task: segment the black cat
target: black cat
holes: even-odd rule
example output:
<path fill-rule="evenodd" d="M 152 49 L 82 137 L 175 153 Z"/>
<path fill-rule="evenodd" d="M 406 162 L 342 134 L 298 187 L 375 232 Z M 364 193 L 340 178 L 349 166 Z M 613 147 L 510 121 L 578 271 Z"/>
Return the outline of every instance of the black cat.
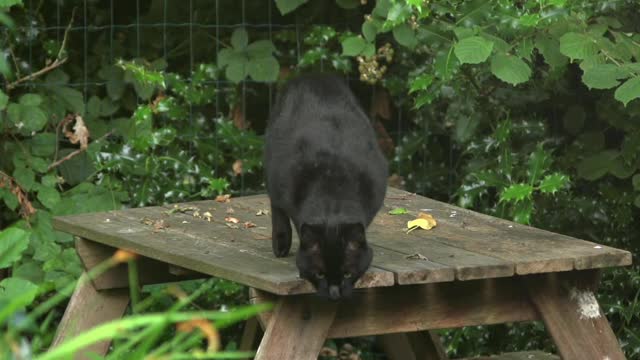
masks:
<path fill-rule="evenodd" d="M 273 253 L 278 257 L 287 256 L 291 246 L 291 219 L 299 235 L 300 243 L 296 261 L 301 277 L 313 282 L 318 294 L 335 299 L 350 295 L 354 284 L 370 265 L 373 254 L 366 241 L 365 230 L 381 206 L 385 197 L 387 176 L 387 162 L 379 148 L 370 122 L 347 85 L 339 77 L 319 74 L 303 76 L 289 82 L 279 96 L 273 109 L 266 136 L 265 161 L 268 193 L 271 201 Z"/>

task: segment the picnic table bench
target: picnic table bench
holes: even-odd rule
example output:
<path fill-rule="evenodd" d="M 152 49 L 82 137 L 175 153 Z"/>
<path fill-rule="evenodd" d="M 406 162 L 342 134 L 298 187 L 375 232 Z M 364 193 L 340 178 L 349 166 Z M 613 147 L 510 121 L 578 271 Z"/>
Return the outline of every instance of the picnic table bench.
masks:
<path fill-rule="evenodd" d="M 394 360 L 447 359 L 438 338 L 431 330 L 488 324 L 542 320 L 555 343 L 560 356 L 567 360 L 617 360 L 625 358 L 607 320 L 594 297 L 600 268 L 631 265 L 631 254 L 625 251 L 526 226 L 481 214 L 390 187 L 384 205 L 368 230 L 368 239 L 375 252 L 372 266 L 356 285 L 359 290 L 350 298 L 335 302 L 316 297 L 310 283 L 299 278 L 294 255 L 277 259 L 272 253 L 268 196 L 263 195 L 234 198 L 228 203 L 206 201 L 58 217 L 54 219 L 55 229 L 76 235 L 77 250 L 87 270 L 112 255 L 116 247 L 142 255 L 138 263 L 141 284 L 175 281 L 191 276 L 216 276 L 249 286 L 252 302 L 274 302 L 275 309 L 258 317 L 264 331 L 255 359 L 294 360 L 316 359 L 326 339 L 378 335 L 389 358 Z M 123 316 L 129 300 L 126 266 L 122 265 L 77 288 L 70 302 L 53 344 L 97 324 Z M 433 215 L 438 225 L 430 230 L 405 231 L 407 221 L 414 219 L 420 211 Z M 247 322 L 241 346 L 248 349 L 261 331 L 256 321 Z M 503 355 L 494 359 L 555 359 L 555 355 L 535 352 Z M 389 210 L 398 207 L 407 208 L 409 214 L 389 215 Z M 96 353 L 105 354 L 108 344 L 103 343 L 90 348 Z"/>

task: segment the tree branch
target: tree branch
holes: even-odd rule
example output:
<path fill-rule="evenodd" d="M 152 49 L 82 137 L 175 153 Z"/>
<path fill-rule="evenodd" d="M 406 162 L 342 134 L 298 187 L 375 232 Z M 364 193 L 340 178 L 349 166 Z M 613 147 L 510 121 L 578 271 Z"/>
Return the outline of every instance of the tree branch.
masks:
<path fill-rule="evenodd" d="M 69 160 L 85 151 L 86 151 L 87 148 L 80 148 L 70 153 L 64 157 L 56 161 L 49 165 L 47 171 L 49 171 L 57 167 L 63 163 L 64 162 Z M 93 142 L 98 141 L 100 141 L 109 136 L 113 133 L 113 129 L 96 140 Z"/>

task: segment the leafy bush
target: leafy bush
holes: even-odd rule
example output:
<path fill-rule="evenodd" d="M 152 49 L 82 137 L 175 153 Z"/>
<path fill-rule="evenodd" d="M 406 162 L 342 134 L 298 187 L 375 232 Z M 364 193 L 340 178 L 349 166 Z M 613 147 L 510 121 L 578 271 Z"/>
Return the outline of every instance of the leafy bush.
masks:
<path fill-rule="evenodd" d="M 8 276 L 2 283 L 27 287 L 30 294 L 64 288 L 82 272 L 69 236 L 52 230 L 51 216 L 205 198 L 225 192 L 241 194 L 262 190 L 261 157 L 263 131 L 277 85 L 296 71 L 335 71 L 347 75 L 372 117 L 380 143 L 392 160 L 393 181 L 410 190 L 497 216 L 636 252 L 640 247 L 640 165 L 640 33 L 637 16 L 640 6 L 636 1 L 554 0 L 533 1 L 393 0 L 277 0 L 273 2 L 226 2 L 224 7 L 194 0 L 191 8 L 177 2 L 150 0 L 120 4 L 113 10 L 107 2 L 41 2 L 37 8 L 24 7 L 20 0 L 0 1 L 0 21 L 7 25 L 1 40 L 6 55 L 0 59 L 5 85 L 0 97 L 0 197 L 2 201 L 0 249 L 7 257 L 0 261 Z M 629 358 L 640 357 L 639 269 L 635 267 L 605 271 L 599 298 Z M 445 333 L 450 353 L 462 356 L 498 351 L 551 346 L 540 324 L 465 329 Z M 41 332 L 38 349 L 46 347 L 59 312 L 53 311 Z M 216 303 L 218 290 L 207 292 Z M 231 295 L 232 301 L 242 302 L 242 296 Z M 152 297 L 161 310 L 162 299 Z"/>

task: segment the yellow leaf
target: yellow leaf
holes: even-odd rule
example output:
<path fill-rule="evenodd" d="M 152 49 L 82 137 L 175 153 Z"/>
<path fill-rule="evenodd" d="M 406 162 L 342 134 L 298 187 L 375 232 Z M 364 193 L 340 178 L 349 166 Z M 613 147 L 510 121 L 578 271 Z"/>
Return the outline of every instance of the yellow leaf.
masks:
<path fill-rule="evenodd" d="M 434 219 L 432 215 L 420 212 L 417 219 L 412 220 L 407 222 L 407 229 L 408 227 L 407 233 L 408 233 L 418 228 L 424 229 L 425 230 L 429 230 L 436 226 L 437 224 L 436 220 Z"/>

